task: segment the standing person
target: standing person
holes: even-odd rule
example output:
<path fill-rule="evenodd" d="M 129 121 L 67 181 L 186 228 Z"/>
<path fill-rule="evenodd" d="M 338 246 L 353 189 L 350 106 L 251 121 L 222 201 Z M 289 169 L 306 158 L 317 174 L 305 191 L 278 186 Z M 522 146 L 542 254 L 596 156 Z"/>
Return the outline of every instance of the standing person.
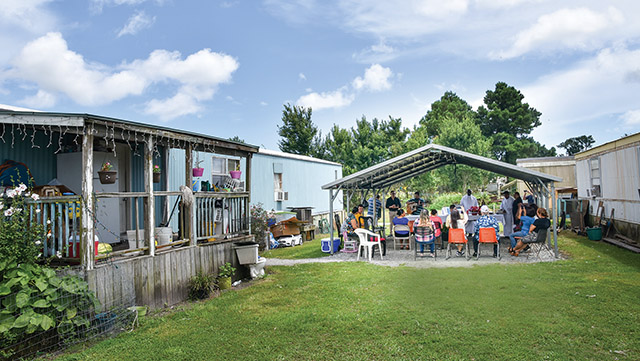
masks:
<path fill-rule="evenodd" d="M 400 199 L 395 197 L 395 191 L 391 191 L 390 196 L 386 201 L 385 207 L 388 209 L 390 222 L 391 224 L 393 223 L 393 219 L 396 217 L 398 209 L 400 209 L 401 205 L 401 203 Z"/>
<path fill-rule="evenodd" d="M 461 198 L 460 204 L 467 210 L 471 209 L 471 207 L 478 207 L 478 202 L 476 198 L 472 195 L 472 193 L 471 189 L 467 189 L 467 191 L 465 195 Z"/>
<path fill-rule="evenodd" d="M 372 217 L 374 221 L 374 225 L 377 225 L 381 214 L 382 203 L 380 199 L 380 195 L 378 193 L 375 198 L 375 217 L 374 214 L 374 197 L 369 198 L 368 203 L 368 216 Z"/>
<path fill-rule="evenodd" d="M 442 231 L 441 233 L 442 226 L 442 222 L 441 218 L 437 215 L 437 210 L 435 209 L 431 209 L 431 214 L 430 219 L 432 222 L 434 226 L 435 236 L 437 240 L 440 240 L 441 244 L 441 250 L 442 248 L 442 241 L 441 237 Z"/>
<path fill-rule="evenodd" d="M 522 199 L 520 196 L 519 192 L 516 191 L 514 194 L 514 200 L 512 208 L 512 212 L 514 221 L 514 225 L 518 225 L 520 221 L 520 215 L 519 217 L 521 207 L 523 203 Z"/>
<path fill-rule="evenodd" d="M 429 211 L 425 209 L 421 212 L 420 217 L 416 223 L 414 223 L 414 229 L 415 237 L 416 241 L 420 243 L 420 252 L 423 256 L 424 252 L 424 247 L 426 242 L 429 242 L 430 252 L 431 257 L 435 257 L 434 250 L 435 252 L 435 237 L 434 226 L 429 216 Z"/>
<path fill-rule="evenodd" d="M 535 200 L 533 196 L 528 190 L 524 190 L 524 198 L 527 202 L 530 205 L 535 203 Z"/>
<path fill-rule="evenodd" d="M 548 214 L 545 208 L 538 208 L 536 214 L 538 218 L 533 223 L 530 228 L 529 233 L 527 236 L 521 238 L 513 249 L 510 250 L 510 254 L 517 257 L 522 250 L 527 247 L 528 243 L 533 243 L 537 242 L 540 232 L 547 232 L 547 231 L 551 224 L 548 218 Z"/>
<path fill-rule="evenodd" d="M 398 209 L 397 214 L 397 215 L 393 220 L 393 225 L 408 225 L 409 221 L 408 220 L 405 216 L 405 213 L 403 209 Z M 409 235 L 409 231 L 400 231 L 396 232 L 394 228 L 394 235 L 398 237 L 406 237 Z M 408 245 L 404 246 L 406 245 L 401 244 L 399 249 L 410 249 Z"/>
<path fill-rule="evenodd" d="M 508 191 L 503 192 L 504 197 L 501 202 L 500 209 L 504 214 L 504 235 L 509 236 L 513 231 L 513 207 L 514 199 L 510 195 Z"/>
<path fill-rule="evenodd" d="M 468 216 L 463 206 L 461 210 L 456 209 L 456 206 L 452 204 L 450 207 L 450 214 L 446 221 L 446 226 L 451 229 L 451 228 L 458 229 L 465 229 L 465 226 L 468 221 Z M 459 243 L 457 246 L 458 250 L 455 254 L 459 257 L 464 256 L 463 245 Z M 466 239 L 466 232 L 465 237 Z"/>
<path fill-rule="evenodd" d="M 414 194 L 414 198 L 408 201 L 408 204 L 413 205 L 414 205 L 414 208 L 411 214 L 414 215 L 420 215 L 424 207 L 425 203 L 425 201 L 421 198 L 420 197 L 420 192 L 416 191 Z"/>
<path fill-rule="evenodd" d="M 494 228 L 496 235 L 496 239 L 499 240 L 499 224 L 496 218 L 489 215 L 489 206 L 483 205 L 480 210 L 481 215 L 476 222 L 474 226 L 473 241 L 473 246 L 474 252 L 473 257 L 476 257 L 479 243 L 479 234 L 480 228 Z M 494 247 L 493 258 L 497 257 L 498 244 L 495 244 Z"/>

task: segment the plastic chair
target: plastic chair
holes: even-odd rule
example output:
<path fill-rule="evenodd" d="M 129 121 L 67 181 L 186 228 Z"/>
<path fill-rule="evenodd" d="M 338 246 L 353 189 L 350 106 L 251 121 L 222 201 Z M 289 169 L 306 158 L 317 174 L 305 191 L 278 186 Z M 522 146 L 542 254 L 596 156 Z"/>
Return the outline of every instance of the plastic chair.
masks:
<path fill-rule="evenodd" d="M 394 225 L 392 231 L 392 233 L 394 241 L 394 249 L 395 251 L 399 240 L 406 240 L 407 243 L 409 247 L 409 250 L 411 250 L 410 233 L 410 227 L 407 225 Z M 404 236 L 396 236 L 396 231 L 400 231 L 402 232 L 406 231 L 408 235 Z"/>
<path fill-rule="evenodd" d="M 492 244 L 497 246 L 497 253 L 498 259 L 501 259 L 500 248 L 499 243 L 497 239 L 495 229 L 490 227 L 485 228 L 479 228 L 479 235 L 477 253 L 476 260 L 478 260 L 480 256 L 480 249 L 482 244 Z"/>
<path fill-rule="evenodd" d="M 353 253 L 358 252 L 358 240 L 353 238 L 349 236 L 347 232 L 343 232 L 343 235 L 342 235 L 344 247 L 341 252 L 348 253 Z"/>
<path fill-rule="evenodd" d="M 360 254 L 360 250 L 366 248 L 368 253 L 368 258 L 371 262 L 373 251 L 373 247 L 377 245 L 380 252 L 381 260 L 383 259 L 381 246 L 380 239 L 380 235 L 363 228 L 359 228 L 355 230 L 355 232 L 359 238 L 360 243 L 357 258 L 359 261 Z M 373 237 L 374 241 L 369 241 L 369 237 Z"/>
<path fill-rule="evenodd" d="M 465 234 L 464 229 L 450 228 L 448 234 L 448 241 L 446 257 L 445 259 L 450 259 L 450 252 L 451 244 L 464 244 L 466 248 L 465 258 L 468 260 L 469 259 L 468 244 Z"/>
<path fill-rule="evenodd" d="M 423 226 L 414 227 L 415 234 L 414 237 L 415 242 L 414 253 L 414 261 L 417 260 L 418 248 L 419 245 L 427 246 L 433 244 L 434 244 L 434 262 L 437 257 L 437 247 L 435 247 L 435 243 L 436 239 L 434 232 L 428 234 L 429 227 Z"/>

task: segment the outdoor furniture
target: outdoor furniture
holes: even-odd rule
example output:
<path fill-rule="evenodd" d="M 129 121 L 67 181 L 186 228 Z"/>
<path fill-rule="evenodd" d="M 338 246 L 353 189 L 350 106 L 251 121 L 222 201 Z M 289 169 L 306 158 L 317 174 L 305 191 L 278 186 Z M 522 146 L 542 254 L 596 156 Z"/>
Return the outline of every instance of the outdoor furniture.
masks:
<path fill-rule="evenodd" d="M 437 247 L 435 247 L 435 243 L 436 239 L 434 232 L 428 233 L 432 230 L 428 227 L 424 226 L 419 226 L 414 228 L 415 229 L 415 233 L 414 237 L 415 241 L 414 252 L 414 261 L 417 260 L 417 257 L 419 245 L 423 245 L 424 247 L 428 246 L 432 244 L 434 245 L 434 262 L 437 257 Z"/>
<path fill-rule="evenodd" d="M 536 242 L 532 243 L 528 243 L 530 248 L 527 254 L 527 260 L 531 254 L 535 252 L 535 256 L 541 261 L 540 252 L 544 249 L 552 255 L 552 257 L 556 257 L 554 253 L 550 248 L 546 241 L 547 237 L 547 231 L 542 232 L 536 232 L 537 235 Z"/>
<path fill-rule="evenodd" d="M 497 246 L 497 253 L 498 259 L 501 259 L 499 243 L 496 236 L 495 229 L 490 227 L 486 228 L 479 228 L 479 236 L 477 250 L 476 260 L 478 260 L 480 256 L 481 244 L 491 244 Z"/>
<path fill-rule="evenodd" d="M 343 246 L 342 252 L 347 253 L 354 253 L 358 251 L 358 239 L 351 237 L 350 238 L 348 234 L 345 230 L 342 235 L 344 247 Z"/>
<path fill-rule="evenodd" d="M 392 233 L 394 241 L 394 249 L 395 251 L 399 240 L 400 241 L 406 240 L 408 246 L 410 251 L 411 247 L 410 236 L 411 238 L 410 231 L 410 227 L 407 225 L 394 225 L 392 229 Z M 400 232 L 406 231 L 408 235 L 404 236 L 397 236 L 396 233 L 398 231 L 402 231 Z"/>
<path fill-rule="evenodd" d="M 450 259 L 450 252 L 451 244 L 464 244 L 466 248 L 465 258 L 468 260 L 469 259 L 468 244 L 464 231 L 464 229 L 450 228 L 448 235 L 448 241 L 446 257 L 445 259 Z"/>
<path fill-rule="evenodd" d="M 380 239 L 380 235 L 371 231 L 361 228 L 359 228 L 354 231 L 358 235 L 360 244 L 359 247 L 359 251 L 357 257 L 358 261 L 360 256 L 360 251 L 366 248 L 368 253 L 368 258 L 371 262 L 373 251 L 373 247 L 377 245 L 379 249 L 381 260 L 383 259 L 382 251 Z M 370 237 L 373 237 L 373 241 L 370 240 Z"/>

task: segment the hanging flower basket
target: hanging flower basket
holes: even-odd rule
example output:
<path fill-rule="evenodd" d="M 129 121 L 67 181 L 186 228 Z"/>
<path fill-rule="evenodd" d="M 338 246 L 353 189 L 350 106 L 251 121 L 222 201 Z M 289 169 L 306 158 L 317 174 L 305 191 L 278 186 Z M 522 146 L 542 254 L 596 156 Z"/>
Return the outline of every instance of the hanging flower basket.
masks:
<path fill-rule="evenodd" d="M 202 177 L 204 172 L 204 168 L 193 168 L 192 171 L 193 177 Z"/>
<path fill-rule="evenodd" d="M 116 176 L 117 172 L 115 171 L 98 171 L 99 179 L 101 184 L 114 184 L 116 181 Z"/>
<path fill-rule="evenodd" d="M 243 171 L 230 171 L 230 175 L 232 179 L 240 179 L 242 172 Z"/>
<path fill-rule="evenodd" d="M 161 179 L 161 177 L 162 173 L 154 172 L 153 175 L 153 183 L 160 183 Z"/>

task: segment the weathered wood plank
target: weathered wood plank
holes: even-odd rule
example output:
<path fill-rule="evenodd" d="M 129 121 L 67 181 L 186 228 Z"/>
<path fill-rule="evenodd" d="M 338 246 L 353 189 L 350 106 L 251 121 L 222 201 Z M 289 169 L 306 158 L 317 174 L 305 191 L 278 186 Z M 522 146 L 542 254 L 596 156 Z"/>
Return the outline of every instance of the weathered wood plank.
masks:
<path fill-rule="evenodd" d="M 162 273 L 164 265 L 164 259 L 163 255 L 159 255 L 152 258 L 153 260 L 152 264 L 153 268 L 152 272 L 154 276 L 154 281 L 153 285 L 154 291 L 154 304 L 156 308 L 162 308 L 164 305 L 164 298 L 163 300 L 165 290 L 163 284 L 163 277 Z"/>

